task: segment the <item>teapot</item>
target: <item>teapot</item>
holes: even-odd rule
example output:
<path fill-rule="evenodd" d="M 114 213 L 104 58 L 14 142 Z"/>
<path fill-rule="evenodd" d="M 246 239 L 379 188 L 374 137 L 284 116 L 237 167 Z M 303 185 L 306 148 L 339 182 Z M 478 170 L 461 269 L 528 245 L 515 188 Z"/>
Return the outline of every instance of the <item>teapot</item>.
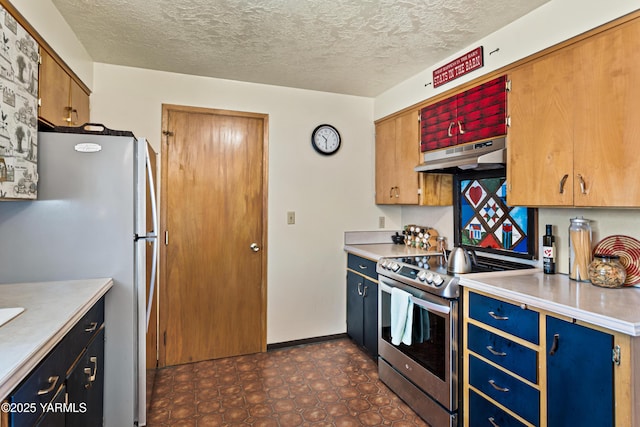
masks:
<path fill-rule="evenodd" d="M 472 250 L 466 250 L 461 247 L 454 247 L 450 252 L 447 264 L 447 270 L 449 273 L 458 274 L 468 273 L 471 272 L 473 263 L 477 263 L 475 252 Z"/>

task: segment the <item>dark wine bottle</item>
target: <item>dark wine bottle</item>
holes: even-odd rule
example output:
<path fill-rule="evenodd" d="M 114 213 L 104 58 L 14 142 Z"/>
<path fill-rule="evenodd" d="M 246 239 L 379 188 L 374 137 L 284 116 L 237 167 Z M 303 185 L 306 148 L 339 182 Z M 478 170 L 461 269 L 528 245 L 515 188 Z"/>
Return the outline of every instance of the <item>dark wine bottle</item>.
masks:
<path fill-rule="evenodd" d="M 543 238 L 543 270 L 545 274 L 555 274 L 556 270 L 556 256 L 555 237 L 552 233 L 552 225 L 548 224 L 546 226 L 546 232 Z"/>

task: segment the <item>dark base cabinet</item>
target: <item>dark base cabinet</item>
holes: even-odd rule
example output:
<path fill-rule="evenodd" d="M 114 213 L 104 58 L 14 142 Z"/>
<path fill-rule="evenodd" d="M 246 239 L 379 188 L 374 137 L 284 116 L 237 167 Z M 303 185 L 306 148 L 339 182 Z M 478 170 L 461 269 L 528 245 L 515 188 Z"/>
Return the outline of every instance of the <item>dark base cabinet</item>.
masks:
<path fill-rule="evenodd" d="M 78 426 L 84 427 L 103 426 L 104 362 L 104 297 L 86 313 L 86 314 L 62 339 L 54 348 L 10 395 L 7 401 L 18 410 L 9 413 L 8 427 L 57 427 Z"/>
<path fill-rule="evenodd" d="M 375 279 L 375 262 L 349 254 L 349 269 L 347 273 L 347 335 L 357 344 L 373 357 L 377 359 L 378 351 L 378 285 Z"/>
<path fill-rule="evenodd" d="M 613 339 L 612 335 L 552 317 L 546 317 L 547 330 L 546 334 L 547 350 L 547 384 L 548 414 L 547 423 L 548 427 L 562 427 L 571 425 L 587 427 L 614 427 L 614 382 L 612 357 Z"/>

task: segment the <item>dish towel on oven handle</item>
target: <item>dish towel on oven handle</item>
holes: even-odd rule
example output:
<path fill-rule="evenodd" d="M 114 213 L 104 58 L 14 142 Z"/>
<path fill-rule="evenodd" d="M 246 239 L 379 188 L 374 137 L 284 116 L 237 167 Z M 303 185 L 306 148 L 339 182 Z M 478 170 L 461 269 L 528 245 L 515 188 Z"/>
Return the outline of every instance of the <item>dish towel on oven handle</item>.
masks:
<path fill-rule="evenodd" d="M 399 288 L 392 288 L 391 295 L 391 343 L 397 346 L 402 342 L 407 345 L 411 345 L 413 320 L 413 302 L 411 294 Z"/>

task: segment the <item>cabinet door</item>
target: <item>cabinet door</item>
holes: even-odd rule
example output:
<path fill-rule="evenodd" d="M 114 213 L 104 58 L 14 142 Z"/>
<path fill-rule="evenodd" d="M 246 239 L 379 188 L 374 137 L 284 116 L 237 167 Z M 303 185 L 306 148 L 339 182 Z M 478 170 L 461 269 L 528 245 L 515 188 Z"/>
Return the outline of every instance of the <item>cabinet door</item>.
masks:
<path fill-rule="evenodd" d="M 423 108 L 420 112 L 420 146 L 421 152 L 452 146 L 457 143 L 458 131 L 457 125 L 455 121 L 457 114 L 457 96 L 452 96 Z"/>
<path fill-rule="evenodd" d="M 68 108 L 70 100 L 70 91 L 71 79 L 65 71 L 45 50 L 41 49 L 41 61 L 39 76 L 39 93 L 40 101 L 39 116 L 54 125 L 59 126 L 68 126 Z"/>
<path fill-rule="evenodd" d="M 505 135 L 507 133 L 506 120 L 506 76 L 502 76 L 472 88 L 457 96 L 457 116 L 454 123 L 457 128 L 457 144 L 462 144 L 480 141 Z"/>
<path fill-rule="evenodd" d="M 510 73 L 511 87 L 508 103 L 509 114 L 511 122 L 507 137 L 507 202 L 512 206 L 569 206 L 573 204 L 573 140 L 574 98 L 573 81 L 576 77 L 573 68 L 573 49 L 563 49 L 562 51 L 531 62 L 515 69 Z"/>
<path fill-rule="evenodd" d="M 365 278 L 350 271 L 347 271 L 347 333 L 358 345 L 363 346 L 364 344 L 364 332 L 363 328 L 364 322 L 364 309 L 362 296 L 364 287 Z"/>
<path fill-rule="evenodd" d="M 376 204 L 418 204 L 418 173 L 413 170 L 420 163 L 419 142 L 419 128 L 417 111 L 411 111 L 395 118 L 379 122 L 376 126 Z"/>
<path fill-rule="evenodd" d="M 376 283 L 369 280 L 365 280 L 363 292 L 363 315 L 364 313 L 363 329 L 364 347 L 375 357 L 378 353 L 378 287 Z"/>
<path fill-rule="evenodd" d="M 375 204 L 395 204 L 392 186 L 394 188 L 395 154 L 396 128 L 396 121 L 393 119 L 376 124 L 375 135 L 375 187 L 376 191 Z"/>
<path fill-rule="evenodd" d="M 90 122 L 90 114 L 89 95 L 83 90 L 79 84 L 72 80 L 71 79 L 70 96 L 71 102 L 70 104 L 72 109 L 71 114 L 71 121 L 69 126 L 80 126 L 86 123 Z"/>
<path fill-rule="evenodd" d="M 59 390 L 53 400 L 49 405 L 52 410 L 46 411 L 36 424 L 36 427 L 66 427 L 66 416 L 65 411 L 54 410 L 56 407 L 56 405 L 63 405 L 65 402 L 66 393 L 66 389 L 63 385 Z"/>
<path fill-rule="evenodd" d="M 396 185 L 398 187 L 395 202 L 398 204 L 418 204 L 418 173 L 413 170 L 420 163 L 419 140 L 419 128 L 418 115 L 417 111 L 411 111 L 396 118 L 395 166 L 394 172 Z"/>
<path fill-rule="evenodd" d="M 547 381 L 548 427 L 582 426 L 605 427 L 614 425 L 613 365 L 612 360 L 613 337 L 608 334 L 551 317 L 546 317 Z"/>
<path fill-rule="evenodd" d="M 637 178 L 637 172 L 640 168 L 640 158 L 638 147 L 638 140 L 640 133 L 640 97 L 638 91 L 640 80 L 638 69 L 640 62 L 640 18 L 587 39 L 576 47 L 576 69 L 573 76 L 576 81 L 577 89 L 573 92 L 576 107 L 574 132 L 575 138 L 575 206 L 586 206 L 640 207 L 640 182 Z M 585 182 L 584 193 L 580 187 L 580 176 Z"/>
<path fill-rule="evenodd" d="M 102 425 L 103 415 L 104 380 L 104 327 L 95 336 L 70 374 L 67 379 L 68 402 L 75 410 L 67 412 L 67 426 L 76 426 L 81 427 Z"/>

